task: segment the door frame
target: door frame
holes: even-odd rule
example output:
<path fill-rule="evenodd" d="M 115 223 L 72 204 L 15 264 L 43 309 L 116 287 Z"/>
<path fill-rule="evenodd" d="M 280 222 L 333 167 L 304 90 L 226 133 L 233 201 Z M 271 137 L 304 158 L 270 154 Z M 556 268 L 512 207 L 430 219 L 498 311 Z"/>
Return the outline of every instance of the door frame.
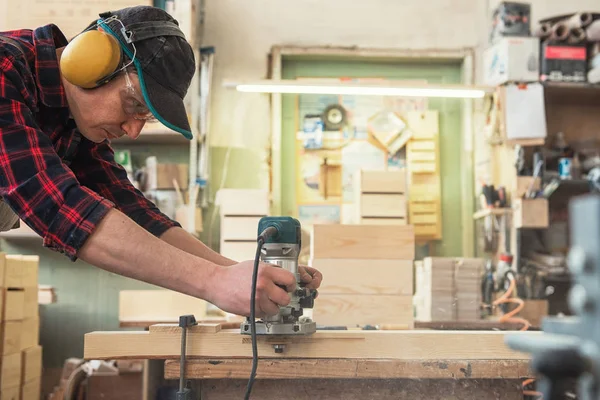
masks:
<path fill-rule="evenodd" d="M 269 67 L 268 78 L 275 80 L 282 80 L 282 66 L 284 57 L 338 57 L 367 60 L 383 59 L 401 62 L 409 60 L 414 60 L 436 62 L 457 62 L 461 65 L 462 84 L 473 85 L 475 78 L 475 50 L 471 48 L 445 49 L 424 49 L 420 50 L 404 49 L 378 49 L 351 47 L 311 47 L 289 46 L 273 46 L 269 58 Z M 472 257 L 475 253 L 475 236 L 473 214 L 475 210 L 473 148 L 474 122 L 474 101 L 470 99 L 463 99 L 462 128 L 461 136 L 462 140 L 461 169 L 468 171 L 471 178 L 461 186 L 462 222 L 462 257 Z M 271 138 L 270 142 L 271 162 L 269 175 L 271 198 L 271 215 L 280 215 L 282 207 L 281 200 L 282 196 L 281 179 L 282 95 L 273 92 L 270 96 L 271 104 Z"/>

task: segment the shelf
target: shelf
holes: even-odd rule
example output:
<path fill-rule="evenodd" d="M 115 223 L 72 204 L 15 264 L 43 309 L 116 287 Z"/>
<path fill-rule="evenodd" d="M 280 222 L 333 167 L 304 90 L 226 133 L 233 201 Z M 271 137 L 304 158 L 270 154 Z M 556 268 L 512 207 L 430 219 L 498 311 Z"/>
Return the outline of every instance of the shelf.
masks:
<path fill-rule="evenodd" d="M 491 208 L 489 209 L 479 210 L 473 214 L 473 218 L 475 219 L 479 219 L 484 218 L 488 216 L 494 215 L 495 216 L 501 216 L 512 213 L 512 208 Z"/>
<path fill-rule="evenodd" d="M 183 145 L 188 144 L 191 142 L 181 134 L 173 130 L 167 128 L 159 123 L 147 123 L 136 140 L 131 139 L 127 136 L 111 141 L 112 145 L 127 145 L 150 144 L 179 144 Z"/>
<path fill-rule="evenodd" d="M 41 240 L 41 237 L 30 228 L 26 224 L 21 221 L 20 223 L 20 227 L 16 229 L 11 230 L 4 232 L 0 232 L 0 239 L 11 240 L 21 240 L 25 239 L 32 240 Z"/>

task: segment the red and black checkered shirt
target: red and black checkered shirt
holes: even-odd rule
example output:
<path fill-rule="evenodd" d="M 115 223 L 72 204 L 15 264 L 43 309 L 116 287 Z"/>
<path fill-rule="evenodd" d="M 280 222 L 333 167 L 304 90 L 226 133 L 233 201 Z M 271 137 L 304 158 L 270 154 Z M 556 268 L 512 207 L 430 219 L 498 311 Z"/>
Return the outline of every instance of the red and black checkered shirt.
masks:
<path fill-rule="evenodd" d="M 44 246 L 65 254 L 73 261 L 77 259 L 77 253 L 101 220 L 112 207 L 116 207 L 152 234 L 158 236 L 171 227 L 180 225 L 163 214 L 131 184 L 124 169 L 114 160 L 114 153 L 108 141 L 96 144 L 82 136 L 70 114 L 59 71 L 56 48 L 67 45 L 67 39 L 55 25 L 48 25 L 37 29 L 0 32 L 4 36 L 17 40 L 21 49 L 6 41 L 0 41 L 0 195 L 25 223 L 42 237 Z"/>

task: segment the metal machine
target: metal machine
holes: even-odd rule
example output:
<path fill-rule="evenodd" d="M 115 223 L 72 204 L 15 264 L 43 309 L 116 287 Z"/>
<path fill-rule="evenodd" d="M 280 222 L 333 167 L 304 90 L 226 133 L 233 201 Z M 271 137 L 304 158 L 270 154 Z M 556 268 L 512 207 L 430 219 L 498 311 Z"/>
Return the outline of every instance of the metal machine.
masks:
<path fill-rule="evenodd" d="M 600 400 L 600 195 L 585 195 L 572 200 L 569 205 L 569 211 L 571 223 L 571 247 L 568 263 L 575 282 L 569 294 L 569 306 L 577 316 L 565 317 L 548 317 L 543 320 L 542 327 L 544 334 L 540 337 L 529 337 L 517 335 L 509 335 L 505 341 L 514 350 L 532 353 L 532 368 L 541 378 L 537 387 L 543 394 L 544 400 L 554 400 L 572 398 L 571 388 L 577 386 L 577 398 L 581 400 Z"/>
<path fill-rule="evenodd" d="M 259 239 L 260 253 L 260 261 L 279 266 L 295 274 L 297 283 L 296 288 L 290 295 L 291 299 L 289 305 L 280 308 L 279 314 L 256 321 L 256 335 L 302 335 L 311 334 L 316 331 L 316 323 L 310 318 L 303 315 L 306 308 L 313 308 L 314 300 L 317 294 L 316 290 L 311 290 L 304 287 L 298 272 L 298 259 L 301 247 L 301 227 L 299 221 L 290 217 L 263 217 L 260 221 L 258 226 L 259 238 L 262 236 L 264 240 L 262 247 Z M 251 322 L 249 318 L 241 324 L 241 334 L 251 334 Z M 274 351 L 281 352 L 284 348 L 277 346 Z"/>

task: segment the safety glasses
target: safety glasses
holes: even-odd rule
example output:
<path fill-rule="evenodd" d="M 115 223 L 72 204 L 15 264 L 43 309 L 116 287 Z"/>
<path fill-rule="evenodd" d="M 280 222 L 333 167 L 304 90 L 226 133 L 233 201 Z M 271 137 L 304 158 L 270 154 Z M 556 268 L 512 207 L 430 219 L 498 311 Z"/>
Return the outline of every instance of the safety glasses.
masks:
<path fill-rule="evenodd" d="M 132 82 L 127 69 L 123 69 L 126 81 L 126 85 L 120 92 L 123 110 L 127 115 L 132 117 L 137 120 L 142 120 L 150 122 L 156 122 L 156 118 L 154 116 L 149 110 L 146 104 L 144 103 L 143 98 L 136 90 Z"/>

